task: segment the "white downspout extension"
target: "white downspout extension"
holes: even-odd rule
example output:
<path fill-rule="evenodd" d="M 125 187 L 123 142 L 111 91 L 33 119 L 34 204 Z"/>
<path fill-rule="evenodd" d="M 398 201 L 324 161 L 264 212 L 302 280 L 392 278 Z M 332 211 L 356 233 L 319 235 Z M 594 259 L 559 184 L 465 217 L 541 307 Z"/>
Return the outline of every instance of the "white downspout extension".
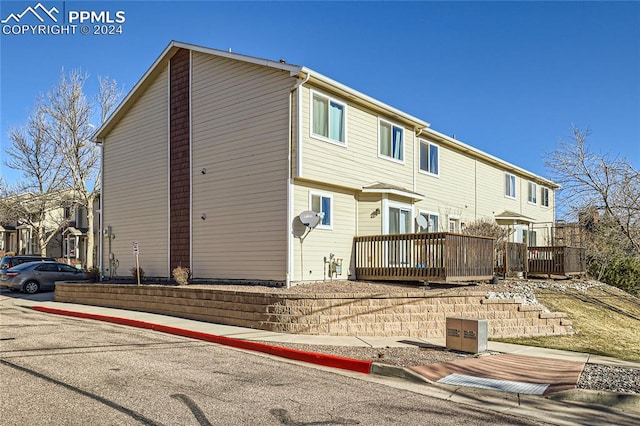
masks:
<path fill-rule="evenodd" d="M 292 96 L 293 90 L 291 90 L 289 95 L 288 116 L 288 155 L 287 164 L 288 168 L 287 191 L 287 245 L 286 268 L 286 288 L 290 288 L 292 276 L 294 271 L 292 269 L 293 261 L 293 242 L 292 233 L 290 229 L 293 218 L 293 180 L 291 176 L 291 169 L 292 165 L 291 159 L 292 137 Z"/>
<path fill-rule="evenodd" d="M 99 211 L 99 246 L 98 250 L 99 258 L 99 272 L 98 281 L 104 276 L 103 259 L 103 233 L 104 225 L 103 221 L 104 211 L 103 205 L 104 183 L 104 141 L 96 141 L 100 144 L 101 154 L 100 160 L 101 162 L 100 166 L 101 170 L 100 174 Z"/>
<path fill-rule="evenodd" d="M 295 216 L 294 207 L 294 184 L 292 176 L 292 137 L 293 131 L 292 126 L 293 122 L 292 117 L 293 107 L 292 109 L 293 92 L 297 90 L 297 115 L 296 120 L 297 124 L 296 139 L 296 177 L 300 177 L 302 168 L 302 159 L 301 155 L 302 149 L 302 125 L 301 110 L 302 94 L 299 88 L 310 79 L 310 74 L 307 74 L 303 80 L 299 80 L 290 91 L 289 98 L 288 133 L 288 163 L 287 204 L 287 223 L 286 227 L 287 231 L 286 286 L 287 288 L 291 288 L 291 281 L 295 279 L 294 262 L 294 240 L 291 228 L 293 220 Z"/>

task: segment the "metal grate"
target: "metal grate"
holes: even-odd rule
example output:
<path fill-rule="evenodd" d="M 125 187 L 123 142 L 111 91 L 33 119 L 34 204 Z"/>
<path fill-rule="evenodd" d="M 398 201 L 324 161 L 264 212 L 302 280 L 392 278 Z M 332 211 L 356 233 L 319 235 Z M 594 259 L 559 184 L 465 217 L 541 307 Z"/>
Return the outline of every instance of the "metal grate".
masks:
<path fill-rule="evenodd" d="M 462 375 L 453 373 L 439 380 L 438 383 L 452 385 L 473 387 L 515 393 L 538 395 L 543 395 L 546 390 L 549 386 L 549 384 L 544 384 L 530 383 L 484 378 Z"/>

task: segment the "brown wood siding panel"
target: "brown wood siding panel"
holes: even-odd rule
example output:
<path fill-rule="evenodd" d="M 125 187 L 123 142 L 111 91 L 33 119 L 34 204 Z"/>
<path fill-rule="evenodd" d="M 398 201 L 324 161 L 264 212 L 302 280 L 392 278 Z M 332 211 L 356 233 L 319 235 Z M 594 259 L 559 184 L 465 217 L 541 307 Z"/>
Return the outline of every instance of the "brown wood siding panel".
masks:
<path fill-rule="evenodd" d="M 170 270 L 178 266 L 190 267 L 190 262 L 190 108 L 189 95 L 190 73 L 190 50 L 182 49 L 171 59 L 170 67 L 170 190 Z"/>

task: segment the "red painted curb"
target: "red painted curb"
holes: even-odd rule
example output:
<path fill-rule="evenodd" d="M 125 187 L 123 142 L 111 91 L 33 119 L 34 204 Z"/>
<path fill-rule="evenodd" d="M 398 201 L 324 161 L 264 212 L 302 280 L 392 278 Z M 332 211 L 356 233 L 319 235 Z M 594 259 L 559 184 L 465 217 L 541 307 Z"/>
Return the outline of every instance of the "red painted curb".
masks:
<path fill-rule="evenodd" d="M 142 321 L 102 315 L 65 310 L 40 306 L 33 306 L 32 310 L 53 314 L 101 321 L 157 331 L 219 344 L 227 346 L 269 354 L 289 359 L 346 370 L 367 374 L 370 374 L 373 362 L 325 354 L 303 351 L 256 342 L 215 335 Z"/>

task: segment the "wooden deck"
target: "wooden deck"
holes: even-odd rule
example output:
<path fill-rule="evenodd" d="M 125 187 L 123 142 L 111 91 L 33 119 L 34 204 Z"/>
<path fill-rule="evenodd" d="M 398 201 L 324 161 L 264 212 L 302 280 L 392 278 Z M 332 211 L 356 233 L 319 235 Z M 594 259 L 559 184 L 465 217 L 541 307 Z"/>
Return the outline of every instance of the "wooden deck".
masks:
<path fill-rule="evenodd" d="M 549 276 L 554 275 L 566 276 L 586 273 L 586 262 L 585 249 L 581 248 L 561 246 L 540 246 L 528 247 L 524 244 L 510 242 L 501 247 L 497 247 L 496 252 L 496 258 L 495 271 L 497 274 L 506 275 L 517 273 L 522 273 L 525 277 L 529 274 L 541 275 L 545 275 Z"/>
<path fill-rule="evenodd" d="M 383 280 L 457 282 L 489 280 L 493 278 L 494 241 L 492 238 L 450 233 L 416 233 L 412 234 L 377 235 L 355 237 L 356 277 L 362 280 Z"/>

